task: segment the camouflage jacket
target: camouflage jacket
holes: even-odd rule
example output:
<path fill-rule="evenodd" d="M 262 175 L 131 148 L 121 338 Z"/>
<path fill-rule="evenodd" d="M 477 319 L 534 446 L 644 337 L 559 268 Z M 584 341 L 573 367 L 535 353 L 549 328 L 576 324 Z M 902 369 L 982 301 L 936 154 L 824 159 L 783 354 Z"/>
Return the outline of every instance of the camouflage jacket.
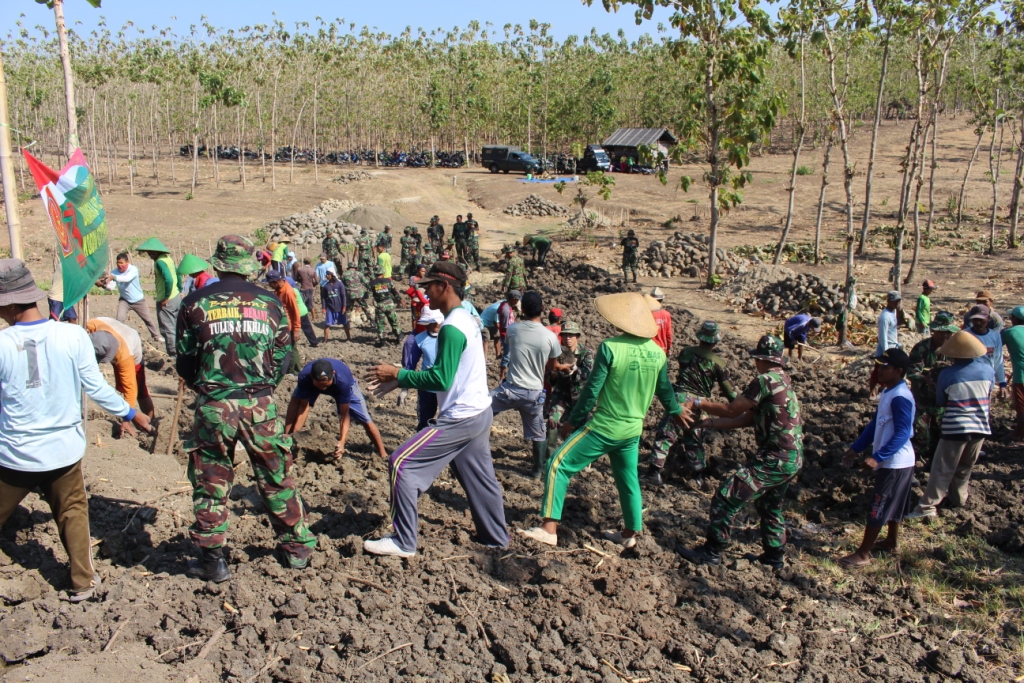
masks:
<path fill-rule="evenodd" d="M 390 251 L 392 247 L 392 234 L 382 232 L 378 234 L 375 244 L 375 246 L 379 246 L 383 245 L 387 251 Z"/>
<path fill-rule="evenodd" d="M 594 353 L 579 343 L 574 354 L 576 358 L 576 367 L 572 374 L 568 375 L 560 372 L 553 372 L 549 375 L 551 388 L 549 404 L 553 404 L 560 401 L 570 409 L 574 406 L 579 397 L 582 388 L 592 372 L 594 363 Z"/>
<path fill-rule="evenodd" d="M 422 257 L 420 262 L 425 264 L 429 267 L 436 259 L 436 255 L 433 244 L 428 241 L 422 245 Z"/>
<path fill-rule="evenodd" d="M 710 399 L 716 383 L 723 396 L 731 402 L 737 395 L 732 383 L 724 359 L 709 349 L 699 346 L 683 347 L 678 357 L 679 366 L 676 384 L 676 388 L 689 395 Z"/>
<path fill-rule="evenodd" d="M 621 240 L 620 245 L 623 249 L 623 260 L 634 260 L 638 258 L 639 240 L 635 237 L 625 237 Z"/>
<path fill-rule="evenodd" d="M 526 274 L 525 265 L 521 257 L 517 254 L 513 254 L 508 260 L 507 271 L 503 283 L 504 290 L 515 289 L 521 290 L 526 288 Z"/>
<path fill-rule="evenodd" d="M 375 257 L 372 244 L 372 238 L 368 235 L 360 235 L 355 238 L 355 244 L 358 249 L 358 259 L 360 263 L 367 263 L 375 261 Z"/>
<path fill-rule="evenodd" d="M 322 240 L 322 253 L 326 254 L 329 260 L 333 260 L 332 257 L 340 253 L 341 247 L 340 242 L 335 238 L 331 237 L 327 237 Z"/>
<path fill-rule="evenodd" d="M 400 238 L 401 252 L 401 257 L 403 260 L 410 259 L 417 254 L 417 244 L 415 238 L 411 236 L 404 236 Z"/>
<path fill-rule="evenodd" d="M 469 231 L 465 222 L 456 222 L 453 226 L 451 237 L 453 242 L 464 242 L 468 239 Z"/>
<path fill-rule="evenodd" d="M 788 376 L 781 370 L 773 370 L 755 378 L 744 391 L 743 396 L 757 404 L 752 410 L 754 417 L 755 438 L 760 452 L 787 456 L 799 465 L 802 460 L 803 448 L 802 422 L 800 412 L 800 404 L 791 386 Z"/>
<path fill-rule="evenodd" d="M 952 362 L 939 355 L 930 337 L 916 343 L 909 353 L 909 365 L 907 376 L 918 408 L 935 408 L 938 375 L 944 369 L 951 366 Z"/>
<path fill-rule="evenodd" d="M 188 386 L 201 394 L 216 400 L 247 397 L 262 391 L 273 391 L 288 366 L 287 360 L 293 346 L 288 317 L 280 300 L 273 294 L 252 283 L 232 278 L 225 279 L 196 291 L 182 302 L 177 319 L 177 370 Z"/>
<path fill-rule="evenodd" d="M 342 281 L 344 284 L 349 298 L 358 300 L 366 296 L 369 282 L 365 275 L 356 268 L 347 268 L 342 275 Z"/>
<path fill-rule="evenodd" d="M 428 225 L 427 234 L 428 239 L 436 243 L 443 241 L 445 234 L 444 226 L 439 223 Z"/>
<path fill-rule="evenodd" d="M 470 219 L 464 222 L 467 227 L 467 241 L 472 245 L 478 245 L 479 239 L 479 223 L 474 219 Z"/>
<path fill-rule="evenodd" d="M 379 277 L 370 281 L 369 285 L 372 296 L 375 303 L 384 308 L 393 307 L 400 303 L 400 294 L 393 280 L 389 278 Z"/>

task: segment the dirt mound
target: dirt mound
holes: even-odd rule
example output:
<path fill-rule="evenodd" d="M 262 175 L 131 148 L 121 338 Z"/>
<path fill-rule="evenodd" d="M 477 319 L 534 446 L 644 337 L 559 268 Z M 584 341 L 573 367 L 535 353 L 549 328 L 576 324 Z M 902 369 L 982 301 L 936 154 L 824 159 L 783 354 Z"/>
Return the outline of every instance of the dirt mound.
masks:
<path fill-rule="evenodd" d="M 99 673 L 118 670 L 138 680 L 325 681 L 345 680 L 524 681 L 713 680 L 839 681 L 862 680 L 940 681 L 940 673 L 978 682 L 1019 676 L 1019 658 L 1006 644 L 1018 642 L 1020 625 L 1016 609 L 992 615 L 990 630 L 964 628 L 970 597 L 955 606 L 946 593 L 938 604 L 908 579 L 930 557 L 894 567 L 889 587 L 856 572 L 836 581 L 826 563 L 843 539 L 859 533 L 869 501 L 870 479 L 841 466 L 842 453 L 873 411 L 862 377 L 838 377 L 831 368 L 800 364 L 790 372 L 805 413 L 807 463 L 789 493 L 785 512 L 790 541 L 787 568 L 777 575 L 741 557 L 760 548 L 756 512 L 750 506 L 736 519 L 735 544 L 722 568 L 693 567 L 681 560 L 676 549 L 702 539 L 711 493 L 754 450 L 751 430 L 715 433 L 708 444 L 709 470 L 701 489 L 678 478 L 659 490 L 645 490 L 646 528 L 636 548 L 624 552 L 601 539 L 601 530 L 620 524 L 618 499 L 606 459 L 576 477 L 569 488 L 558 549 L 540 548 L 514 533 L 509 549 L 488 549 L 476 543 L 465 493 L 449 470 L 421 497 L 420 554 L 408 560 L 364 556 L 362 539 L 388 529 L 388 473 L 359 428 L 352 430 L 348 455 L 337 465 L 332 458 L 339 418 L 328 401 L 318 402 L 297 442 L 294 474 L 320 545 L 307 570 L 286 571 L 272 555 L 273 539 L 248 465 L 240 466 L 229 500 L 231 582 L 205 585 L 184 576 L 185 560 L 193 554 L 186 527 L 191 520 L 187 493 L 141 507 L 127 506 L 114 495 L 91 497 L 90 508 L 104 582 L 98 602 L 71 609 L 56 598 L 66 573 L 52 553 L 61 546 L 42 502 L 17 512 L 0 537 L 0 656 L 21 665 L 3 672 L 5 680 L 95 680 Z M 1019 476 L 1024 456 L 992 444 L 979 464 L 971 497 L 963 509 L 943 512 L 964 533 L 1020 554 L 1023 492 Z M 594 294 L 633 288 L 605 270 L 553 253 L 545 270 L 531 269 L 528 282 L 585 329 L 582 343 L 593 348 L 614 331 L 591 306 Z M 491 442 L 511 529 L 535 525 L 542 484 L 527 477 L 530 456 L 517 415 L 508 412 L 495 419 Z M 360 377 L 372 362 L 399 362 L 400 347 L 373 348 L 370 329 L 353 329 L 354 342 L 331 341 L 315 355 L 343 358 Z M 369 406 L 390 450 L 409 437 L 415 423 L 415 405 L 398 408 L 392 395 Z M 740 387 L 753 377 L 745 344 L 727 334 L 719 347 Z M 680 343 L 694 343 L 696 321 L 687 311 L 670 308 Z M 296 383 L 287 377 L 275 394 L 282 411 Z M 482 307 L 500 296 L 494 287 L 481 287 L 475 302 Z M 985 580 L 1020 581 L 1018 570 L 1007 568 Z M 977 566 L 965 566 L 957 582 L 978 576 Z M 1005 436 L 1007 420 L 996 422 L 996 439 Z M 661 413 L 656 406 L 646 421 L 653 428 Z M 192 414 L 186 408 L 179 425 L 188 427 Z M 491 385 L 497 383 L 497 364 L 490 363 Z"/>
<path fill-rule="evenodd" d="M 372 231 L 378 232 L 382 231 L 385 225 L 391 225 L 393 232 L 402 226 L 408 225 L 412 223 L 410 219 L 390 209 L 375 205 L 360 205 L 345 213 L 342 217 L 344 221 L 357 225 Z"/>
<path fill-rule="evenodd" d="M 504 213 L 515 216 L 569 216 L 569 209 L 563 205 L 549 201 L 535 194 L 530 194 L 527 198 L 515 204 L 508 206 L 503 211 Z"/>

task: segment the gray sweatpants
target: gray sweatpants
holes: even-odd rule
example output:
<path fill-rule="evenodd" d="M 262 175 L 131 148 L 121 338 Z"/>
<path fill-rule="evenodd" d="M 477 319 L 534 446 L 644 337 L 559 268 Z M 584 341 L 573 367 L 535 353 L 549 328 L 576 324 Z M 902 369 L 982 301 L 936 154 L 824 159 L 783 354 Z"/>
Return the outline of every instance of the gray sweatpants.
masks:
<path fill-rule="evenodd" d="M 116 319 L 125 324 L 129 311 L 134 311 L 141 319 L 155 341 L 160 341 L 162 337 L 156 323 L 151 314 L 146 300 L 142 299 L 134 303 L 130 303 L 124 299 L 119 299 L 116 315 Z"/>
<path fill-rule="evenodd" d="M 182 300 L 180 294 L 168 300 L 166 304 L 156 303 L 158 322 L 161 333 L 164 338 L 166 351 L 169 356 L 174 357 L 176 354 L 176 325 L 178 314 Z"/>
<path fill-rule="evenodd" d="M 522 418 L 524 437 L 527 441 L 539 442 L 548 439 L 543 414 L 546 393 L 542 390 L 531 390 L 516 386 L 504 380 L 491 393 L 492 404 L 491 408 L 493 417 L 507 410 L 516 410 Z"/>
<path fill-rule="evenodd" d="M 401 549 L 412 552 L 417 549 L 418 529 L 418 497 L 430 487 L 446 465 L 451 464 L 453 472 L 466 493 L 480 544 L 506 547 L 510 540 L 506 524 L 502 489 L 495 475 L 490 447 L 491 410 L 487 409 L 473 417 L 455 420 L 433 420 L 395 451 L 389 459 L 391 490 L 391 515 L 394 528 L 394 540 Z"/>

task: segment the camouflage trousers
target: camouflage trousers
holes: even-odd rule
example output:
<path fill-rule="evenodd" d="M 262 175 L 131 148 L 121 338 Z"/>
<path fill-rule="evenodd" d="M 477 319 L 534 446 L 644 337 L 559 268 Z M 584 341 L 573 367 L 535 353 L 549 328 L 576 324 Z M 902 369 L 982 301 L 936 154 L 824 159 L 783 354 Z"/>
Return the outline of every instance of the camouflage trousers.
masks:
<path fill-rule="evenodd" d="M 690 471 L 695 474 L 702 472 L 706 467 L 706 457 L 704 441 L 705 437 L 705 430 L 700 428 L 681 428 L 673 421 L 669 415 L 665 415 L 657 426 L 651 457 L 649 461 L 650 465 L 658 469 L 664 468 L 671 449 L 681 437 L 687 465 Z M 685 403 L 690 396 L 684 392 L 677 392 L 677 399 Z"/>
<path fill-rule="evenodd" d="M 571 410 L 573 406 L 564 399 L 549 396 L 545 406 L 545 412 L 547 412 L 547 452 L 550 454 L 556 450 L 561 440 L 559 436 L 559 426 L 564 415 Z"/>
<path fill-rule="evenodd" d="M 944 409 L 940 407 L 927 406 L 919 408 L 915 414 L 912 442 L 918 458 L 926 462 L 931 459 L 934 454 L 941 436 L 941 425 Z"/>
<path fill-rule="evenodd" d="M 308 528 L 305 509 L 290 472 L 292 464 L 292 438 L 284 434 L 284 423 L 277 413 L 277 407 L 272 396 L 253 399 L 232 399 L 216 400 L 200 397 L 195 414 L 193 433 L 183 446 L 189 454 L 188 477 L 193 487 L 193 504 L 196 521 L 190 529 L 190 537 L 197 546 L 203 548 L 217 548 L 225 546 L 229 524 L 229 513 L 226 503 L 234 481 L 234 457 L 236 443 L 240 442 L 248 453 L 260 495 L 281 549 L 291 558 L 301 561 L 308 557 L 316 546 L 316 538 Z"/>
<path fill-rule="evenodd" d="M 467 259 L 471 260 L 476 270 L 480 270 L 479 247 L 479 241 L 474 241 L 469 243 L 467 250 Z"/>
<path fill-rule="evenodd" d="M 622 261 L 622 268 L 625 278 L 629 279 L 630 272 L 632 272 L 632 278 L 635 283 L 638 273 L 639 259 L 636 255 L 631 257 L 624 257 Z"/>
<path fill-rule="evenodd" d="M 377 303 L 375 310 L 375 322 L 377 333 L 377 341 L 383 341 L 387 325 L 389 324 L 395 335 L 400 335 L 399 325 L 397 315 L 393 304 L 389 306 L 387 304 Z"/>
<path fill-rule="evenodd" d="M 782 510 L 784 497 L 789 485 L 796 477 L 802 464 L 802 457 L 796 453 L 762 453 L 756 455 L 748 465 L 739 469 L 725 481 L 712 500 L 710 507 L 710 521 L 707 531 L 707 539 L 710 544 L 719 548 L 726 548 L 730 543 L 732 521 L 738 513 L 747 503 L 753 502 L 759 515 L 763 547 L 768 550 L 781 548 L 786 542 L 785 522 Z"/>
<path fill-rule="evenodd" d="M 468 265 L 469 261 L 469 253 L 468 242 L 461 240 L 456 240 L 455 243 L 456 258 L 458 262 L 464 263 Z"/>

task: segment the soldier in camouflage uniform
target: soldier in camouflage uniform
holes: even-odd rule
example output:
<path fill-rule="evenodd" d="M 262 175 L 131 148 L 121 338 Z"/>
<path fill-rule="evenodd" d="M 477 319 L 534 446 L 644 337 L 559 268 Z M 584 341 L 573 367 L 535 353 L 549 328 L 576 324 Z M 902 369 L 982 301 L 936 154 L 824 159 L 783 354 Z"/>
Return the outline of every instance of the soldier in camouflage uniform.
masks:
<path fill-rule="evenodd" d="M 909 355 L 909 367 L 907 372 L 916 406 L 912 440 L 914 445 L 915 451 L 922 460 L 926 461 L 932 457 L 941 437 L 941 423 L 944 409 L 936 405 L 936 391 L 938 375 L 944 369 L 951 366 L 952 362 L 939 355 L 938 350 L 952 334 L 959 330 L 952 313 L 945 311 L 939 311 L 930 324 L 931 336 L 915 344 Z"/>
<path fill-rule="evenodd" d="M 564 321 L 560 335 L 563 353 L 556 362 L 554 369 L 549 375 L 550 390 L 545 401 L 544 416 L 547 420 L 548 453 L 554 453 L 559 442 L 558 431 L 562 418 L 571 411 L 579 397 L 582 388 L 593 370 L 594 360 L 593 352 L 579 343 L 582 332 L 579 324 L 573 321 Z"/>
<path fill-rule="evenodd" d="M 632 273 L 632 282 L 637 283 L 637 272 L 639 264 L 639 241 L 636 236 L 634 230 L 630 229 L 620 243 L 623 250 L 622 257 L 622 267 L 625 279 L 629 281 L 630 273 Z"/>
<path fill-rule="evenodd" d="M 418 252 L 416 239 L 413 235 L 413 228 L 410 226 L 405 228 L 404 232 L 404 236 L 400 239 L 401 251 L 399 270 L 403 275 L 409 275 L 417 264 L 417 260 Z"/>
<path fill-rule="evenodd" d="M 383 277 L 385 271 L 378 265 L 375 269 L 375 278 L 368 284 L 374 301 L 375 311 L 375 321 L 377 333 L 377 345 L 383 344 L 386 325 L 389 324 L 395 336 L 396 343 L 402 339 L 396 312 L 396 307 L 400 302 L 400 294 L 393 279 Z"/>
<path fill-rule="evenodd" d="M 803 461 L 803 436 L 799 402 L 784 371 L 786 362 L 782 340 L 766 334 L 749 354 L 754 358 L 758 374 L 741 395 L 729 403 L 714 403 L 695 399 L 693 408 L 717 417 L 701 420 L 700 428 L 729 429 L 753 426 L 758 450 L 747 464 L 727 479 L 715 495 L 710 505 L 710 520 L 704 545 L 691 549 L 681 549 L 681 555 L 690 562 L 717 565 L 721 563 L 721 553 L 729 545 L 732 521 L 745 504 L 753 502 L 760 516 L 763 554 L 749 557 L 775 569 L 783 568 L 786 536 L 782 507 L 786 491 L 799 472 Z"/>
<path fill-rule="evenodd" d="M 428 269 L 437 260 L 437 256 L 434 251 L 433 244 L 429 241 L 423 242 L 421 253 L 419 257 L 419 264 L 425 265 Z"/>
<path fill-rule="evenodd" d="M 518 254 L 514 246 L 509 245 L 505 245 L 504 252 L 507 256 L 507 270 L 503 282 L 503 291 L 517 290 L 521 291 L 527 289 L 526 272 L 525 265 L 522 259 Z"/>
<path fill-rule="evenodd" d="M 371 279 L 374 274 L 374 269 L 376 265 L 376 253 L 372 245 L 373 243 L 372 239 L 365 228 L 362 228 L 359 235 L 355 238 L 355 243 L 358 253 L 357 257 L 360 270 L 366 275 L 367 279 Z"/>
<path fill-rule="evenodd" d="M 336 264 L 340 264 L 340 260 L 341 245 L 335 233 L 332 229 L 322 241 L 322 253 L 326 254 L 328 260 Z"/>
<path fill-rule="evenodd" d="M 366 277 L 356 266 L 355 261 L 350 261 L 342 277 L 342 281 L 345 287 L 349 303 L 350 315 L 357 310 L 361 311 L 365 311 L 367 306 L 367 299 L 369 288 L 369 281 Z"/>
<path fill-rule="evenodd" d="M 382 233 L 379 233 L 374 246 L 384 246 L 385 250 L 390 253 L 392 246 L 391 225 L 385 225 Z"/>
<path fill-rule="evenodd" d="M 473 213 L 468 213 L 465 223 L 467 227 L 467 246 L 468 250 L 467 259 L 471 259 L 476 270 L 480 271 L 479 248 L 479 223 L 473 219 Z"/>
<path fill-rule="evenodd" d="M 678 402 L 685 403 L 688 397 L 707 399 L 711 397 L 716 384 L 723 396 L 730 402 L 736 398 L 736 392 L 732 385 L 725 360 L 713 351 L 721 337 L 717 323 L 706 321 L 697 332 L 698 346 L 684 347 L 678 357 L 679 369 L 675 386 Z M 671 448 L 681 436 L 689 471 L 699 477 L 707 465 L 704 444 L 705 431 L 695 425 L 684 429 L 678 428 L 674 422 L 666 416 L 658 425 L 648 471 L 648 481 L 657 487 L 662 484 L 662 473 Z"/>
<path fill-rule="evenodd" d="M 177 321 L 177 355 L 176 368 L 184 383 L 198 394 L 193 432 L 184 445 L 189 457 L 188 476 L 193 488 L 193 503 L 196 519 L 190 530 L 191 540 L 201 549 L 201 558 L 189 564 L 190 575 L 219 583 L 231 577 L 224 555 L 229 515 L 226 501 L 233 484 L 235 445 L 241 443 L 249 456 L 257 485 L 285 562 L 293 568 L 305 568 L 317 542 L 308 527 L 303 503 L 291 476 L 292 440 L 286 433 L 272 394 L 289 363 L 292 341 L 287 314 L 278 298 L 246 279 L 257 270 L 253 244 L 241 236 L 229 235 L 219 240 L 211 262 L 221 281 L 192 293 L 182 304 Z"/>
<path fill-rule="evenodd" d="M 469 230 L 467 225 L 462 219 L 462 214 L 456 216 L 456 221 L 453 225 L 451 243 L 455 246 L 456 262 L 467 267 L 469 262 L 468 253 L 468 244 Z"/>
<path fill-rule="evenodd" d="M 444 226 L 439 223 L 439 217 L 435 214 L 430 220 L 427 230 L 427 239 L 432 242 L 436 253 L 440 253 L 444 249 L 445 233 Z"/>

